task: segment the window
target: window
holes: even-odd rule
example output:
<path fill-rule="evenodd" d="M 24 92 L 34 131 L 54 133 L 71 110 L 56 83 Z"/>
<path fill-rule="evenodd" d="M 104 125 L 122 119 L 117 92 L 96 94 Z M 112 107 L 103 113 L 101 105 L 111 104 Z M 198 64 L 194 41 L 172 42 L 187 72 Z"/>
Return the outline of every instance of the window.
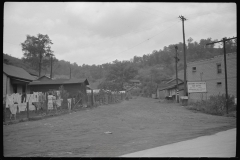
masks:
<path fill-rule="evenodd" d="M 218 74 L 222 73 L 221 67 L 221 63 L 218 63 L 217 66 L 217 72 Z"/>
<path fill-rule="evenodd" d="M 196 72 L 196 67 L 192 67 L 192 72 Z"/>

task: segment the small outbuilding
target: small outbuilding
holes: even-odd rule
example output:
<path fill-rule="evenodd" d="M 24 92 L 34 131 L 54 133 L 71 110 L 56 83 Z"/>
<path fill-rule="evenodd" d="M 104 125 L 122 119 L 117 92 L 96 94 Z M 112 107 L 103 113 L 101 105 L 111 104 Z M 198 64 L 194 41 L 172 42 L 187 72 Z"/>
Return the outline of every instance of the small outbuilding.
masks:
<path fill-rule="evenodd" d="M 59 90 L 59 87 L 62 86 L 64 87 L 64 91 L 65 90 L 70 94 L 68 95 L 73 96 L 75 95 L 80 91 L 84 94 L 86 95 L 87 85 L 89 85 L 89 83 L 87 79 L 57 79 L 55 80 L 45 80 L 41 81 L 37 80 L 32 82 L 29 84 L 31 93 L 34 92 L 47 92 L 51 90 Z"/>

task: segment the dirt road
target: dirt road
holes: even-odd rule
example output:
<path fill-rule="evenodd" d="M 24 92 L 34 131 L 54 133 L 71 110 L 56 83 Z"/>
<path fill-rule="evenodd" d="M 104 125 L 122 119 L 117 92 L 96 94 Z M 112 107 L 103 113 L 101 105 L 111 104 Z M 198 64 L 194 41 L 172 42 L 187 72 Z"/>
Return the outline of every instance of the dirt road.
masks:
<path fill-rule="evenodd" d="M 120 156 L 129 153 L 177 142 L 215 133 L 236 127 L 236 118 L 232 117 L 225 117 L 209 115 L 201 113 L 195 113 L 177 104 L 165 103 L 159 103 L 157 99 L 143 98 L 138 98 L 116 104 L 101 106 L 92 109 L 76 112 L 69 114 L 37 121 L 31 121 L 5 126 L 3 128 L 4 156 L 25 157 L 47 156 L 48 157 L 109 157 Z M 112 134 L 104 133 L 108 131 Z"/>

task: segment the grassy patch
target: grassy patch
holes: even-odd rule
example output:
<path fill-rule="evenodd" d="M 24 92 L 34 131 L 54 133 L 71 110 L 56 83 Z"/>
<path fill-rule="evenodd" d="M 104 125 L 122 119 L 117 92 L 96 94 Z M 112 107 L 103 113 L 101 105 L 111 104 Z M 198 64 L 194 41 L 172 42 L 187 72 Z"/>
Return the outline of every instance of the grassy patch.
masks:
<path fill-rule="evenodd" d="M 190 110 L 194 110 L 209 114 L 215 115 L 224 116 L 236 117 L 236 105 L 234 105 L 234 98 L 233 96 L 229 96 L 228 99 L 228 113 L 230 114 L 226 114 L 226 109 L 225 96 L 223 93 L 222 95 L 218 95 L 210 96 L 208 100 L 206 100 L 195 102 L 189 103 L 189 106 L 185 107 Z"/>

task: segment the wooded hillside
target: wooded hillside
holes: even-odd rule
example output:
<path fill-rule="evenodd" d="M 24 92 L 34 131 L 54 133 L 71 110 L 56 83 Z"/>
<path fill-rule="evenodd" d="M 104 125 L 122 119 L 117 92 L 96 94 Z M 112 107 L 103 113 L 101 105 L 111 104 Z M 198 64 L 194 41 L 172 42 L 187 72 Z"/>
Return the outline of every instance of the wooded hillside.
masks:
<path fill-rule="evenodd" d="M 75 63 L 71 64 L 69 62 L 62 60 L 58 60 L 54 62 L 53 67 L 53 77 L 70 77 L 70 69 L 71 71 L 71 77 L 78 78 L 87 78 L 94 87 L 98 86 L 101 87 L 107 86 L 111 84 L 113 88 L 119 90 L 123 89 L 123 83 L 124 83 L 131 79 L 137 79 L 141 80 L 142 84 L 142 88 L 147 95 L 153 92 L 157 84 L 161 83 L 161 81 L 166 79 L 172 76 L 175 72 L 175 57 L 174 59 L 176 53 L 175 46 L 179 47 L 178 48 L 178 52 L 180 61 L 178 63 L 178 69 L 179 71 L 183 69 L 183 45 L 181 41 L 180 43 L 176 44 L 171 44 L 168 46 L 163 47 L 163 49 L 153 50 L 152 53 L 145 54 L 142 56 L 134 56 L 131 60 L 119 61 L 118 60 L 100 65 L 86 65 L 88 64 L 79 65 Z M 221 48 L 215 48 L 214 45 L 210 45 L 206 46 L 205 44 L 219 40 L 212 40 L 211 38 L 201 39 L 198 43 L 191 38 L 189 38 L 186 43 L 186 53 L 187 62 L 203 59 L 210 58 L 214 56 L 223 54 L 223 50 L 221 45 Z M 4 54 L 5 62 L 25 69 L 30 72 L 34 73 L 38 76 L 38 71 L 31 69 L 27 63 L 23 63 L 22 60 L 11 56 L 7 54 Z M 226 49 L 227 53 L 237 52 L 237 39 L 226 42 Z M 42 71 L 42 75 L 50 74 L 50 67 Z M 136 52 L 135 55 L 139 55 Z"/>

